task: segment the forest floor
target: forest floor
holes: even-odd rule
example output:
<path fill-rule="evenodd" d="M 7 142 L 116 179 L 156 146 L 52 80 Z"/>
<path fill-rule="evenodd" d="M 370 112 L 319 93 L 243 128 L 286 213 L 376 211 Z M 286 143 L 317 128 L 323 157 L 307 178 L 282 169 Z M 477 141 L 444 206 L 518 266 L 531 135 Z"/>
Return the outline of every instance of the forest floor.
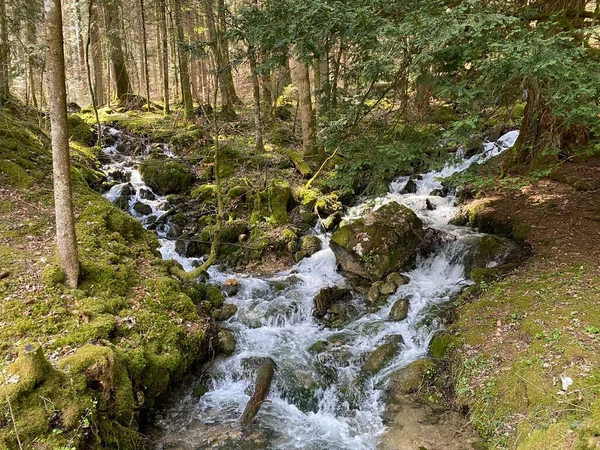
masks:
<path fill-rule="evenodd" d="M 598 448 L 600 444 L 600 328 L 600 157 L 584 161 L 564 163 L 555 168 L 546 179 L 513 181 L 511 188 L 494 188 L 479 193 L 477 199 L 463 207 L 472 222 L 509 230 L 508 234 L 518 234 L 532 246 L 533 256 L 500 280 L 483 280 L 460 300 L 457 319 L 449 331 L 449 356 L 453 370 L 456 406 L 469 415 L 471 422 L 493 448 L 548 449 Z"/>

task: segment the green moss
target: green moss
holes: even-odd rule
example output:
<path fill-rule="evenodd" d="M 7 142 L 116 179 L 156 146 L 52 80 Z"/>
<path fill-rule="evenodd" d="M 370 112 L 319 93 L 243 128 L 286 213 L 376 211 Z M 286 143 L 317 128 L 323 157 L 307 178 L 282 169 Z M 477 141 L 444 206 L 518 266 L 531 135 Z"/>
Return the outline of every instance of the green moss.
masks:
<path fill-rule="evenodd" d="M 445 357 L 452 340 L 451 336 L 445 333 L 438 333 L 432 340 L 429 347 L 429 353 L 433 359 L 440 359 Z"/>
<path fill-rule="evenodd" d="M 80 116 L 75 114 L 72 114 L 68 116 L 69 135 L 70 139 L 74 141 L 84 145 L 89 146 L 93 139 L 93 134 L 89 126 Z"/>
<path fill-rule="evenodd" d="M 216 191 L 217 193 L 216 185 L 212 184 L 206 184 L 193 189 L 191 193 L 192 197 L 199 200 L 203 202 L 212 202 L 216 201 Z"/>
<path fill-rule="evenodd" d="M 56 265 L 47 265 L 42 271 L 42 281 L 48 286 L 55 286 L 64 283 L 65 279 L 65 275 L 61 268 Z"/>
<path fill-rule="evenodd" d="M 271 225 L 278 226 L 283 225 L 289 222 L 288 210 L 292 197 L 291 189 L 288 183 L 283 181 L 277 182 L 274 181 L 269 188 L 268 192 L 269 208 L 270 213 L 269 222 Z"/>
<path fill-rule="evenodd" d="M 188 167 L 181 162 L 169 160 L 145 160 L 140 166 L 140 172 L 146 184 L 150 187 L 157 193 L 162 195 L 167 194 L 174 194 L 184 192 L 190 187 L 192 180 L 192 175 Z"/>
<path fill-rule="evenodd" d="M 27 173 L 27 171 L 17 164 L 11 161 L 7 160 L 0 160 L 0 179 L 5 178 L 5 180 L 8 185 L 15 186 L 21 188 L 29 188 L 33 186 L 34 182 L 34 178 Z"/>

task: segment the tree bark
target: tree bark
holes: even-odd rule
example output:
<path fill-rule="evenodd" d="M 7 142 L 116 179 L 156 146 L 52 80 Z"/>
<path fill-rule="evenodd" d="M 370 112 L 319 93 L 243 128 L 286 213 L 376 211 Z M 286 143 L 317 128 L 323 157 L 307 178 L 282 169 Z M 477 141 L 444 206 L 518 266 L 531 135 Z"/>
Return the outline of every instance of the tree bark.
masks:
<path fill-rule="evenodd" d="M 146 28 L 145 9 L 144 0 L 140 0 L 141 18 L 142 26 L 143 48 L 143 57 L 144 73 L 147 102 L 147 108 L 150 112 L 150 102 L 151 104 L 150 95 L 150 84 L 149 75 L 148 60 L 147 37 Z"/>
<path fill-rule="evenodd" d="M 124 55 L 120 28 L 119 23 L 119 8 L 116 0 L 106 0 L 104 6 L 107 34 L 110 50 L 110 54 L 114 73 L 117 97 L 120 101 L 125 100 L 128 95 L 132 93 L 130 80 L 126 66 L 125 53 Z"/>
<path fill-rule="evenodd" d="M 248 55 L 252 81 L 253 89 L 254 123 L 255 121 L 255 147 L 258 152 L 264 152 L 264 148 L 261 117 L 260 96 L 260 90 L 259 77 L 257 69 L 257 62 L 256 53 L 254 47 L 249 46 L 248 51 Z"/>
<path fill-rule="evenodd" d="M 90 38 L 94 78 L 94 92 L 97 105 L 101 105 L 105 104 L 105 97 L 103 57 L 102 41 L 100 35 L 98 11 L 98 7 L 95 4 L 92 9 L 92 14 L 89 19 L 91 27 L 90 28 Z"/>
<path fill-rule="evenodd" d="M 317 155 L 315 137 L 315 117 L 312 105 L 309 73 L 308 66 L 303 62 L 295 58 L 290 61 L 291 67 L 292 77 L 294 84 L 298 90 L 298 108 L 302 133 L 302 147 L 305 155 Z"/>
<path fill-rule="evenodd" d="M 2 105 L 8 100 L 10 93 L 9 73 L 10 61 L 10 54 L 7 17 L 6 2 L 5 0 L 0 0 L 0 105 Z"/>
<path fill-rule="evenodd" d="M 162 84 L 163 92 L 164 112 L 166 115 L 170 114 L 169 70 L 168 53 L 168 39 L 167 30 L 166 7 L 165 0 L 158 0 L 158 7 L 160 27 L 160 51 L 162 74 Z"/>
<path fill-rule="evenodd" d="M 65 274 L 67 285 L 72 288 L 76 288 L 78 283 L 79 265 L 72 197 L 66 96 L 64 53 L 62 26 L 61 0 L 44 0 L 44 4 L 46 16 L 46 29 L 48 72 L 48 78 L 50 93 L 50 112 L 53 164 L 54 193 L 56 222 L 56 235 L 60 265 Z"/>
<path fill-rule="evenodd" d="M 194 113 L 189 71 L 188 58 L 187 50 L 183 47 L 185 40 L 182 16 L 181 4 L 181 0 L 173 0 L 174 20 L 176 29 L 178 45 L 177 46 L 177 51 L 179 63 L 179 71 L 181 87 L 182 99 L 184 110 L 184 116 L 187 120 L 192 117 Z"/>

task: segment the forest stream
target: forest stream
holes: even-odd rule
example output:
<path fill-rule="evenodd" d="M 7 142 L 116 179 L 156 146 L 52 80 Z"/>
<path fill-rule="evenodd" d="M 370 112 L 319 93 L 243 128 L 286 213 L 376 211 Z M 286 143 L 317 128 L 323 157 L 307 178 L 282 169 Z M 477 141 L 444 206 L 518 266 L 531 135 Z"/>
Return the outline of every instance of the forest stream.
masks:
<path fill-rule="evenodd" d="M 342 327 L 334 329 L 323 326 L 313 315 L 315 296 L 325 287 L 352 288 L 348 280 L 338 272 L 336 258 L 329 246 L 329 237 L 317 225 L 313 231 L 323 243 L 323 249 L 276 276 L 264 277 L 249 273 L 234 273 L 216 266 L 209 270 L 210 282 L 221 286 L 226 279 L 236 278 L 240 289 L 225 300 L 238 306 L 238 313 L 223 324 L 236 335 L 236 352 L 230 357 L 219 356 L 205 366 L 195 383 L 186 388 L 157 419 L 158 435 L 155 439 L 155 448 L 201 449 L 226 448 L 227 441 L 240 436 L 239 418 L 253 390 L 257 367 L 268 357 L 276 364 L 276 374 L 268 398 L 254 421 L 251 438 L 258 442 L 253 448 L 321 450 L 376 449 L 386 429 L 384 418 L 386 383 L 393 372 L 427 355 L 430 339 L 444 326 L 439 317 L 444 308 L 471 282 L 465 274 L 466 257 L 483 235 L 472 229 L 448 224 L 457 211 L 454 195 L 431 196 L 432 191 L 443 188 L 440 179 L 465 170 L 473 164 L 479 164 L 513 146 L 519 133 L 512 130 L 496 142 L 484 144 L 483 152 L 469 158 L 457 158 L 441 170 L 424 174 L 414 179 L 416 186 L 415 193 L 403 193 L 410 177 L 400 177 L 391 183 L 387 196 L 364 201 L 346 212 L 345 221 L 350 222 L 391 202 L 398 202 L 413 210 L 427 227 L 441 232 L 444 237 L 433 253 L 418 258 L 415 268 L 405 274 L 410 282 L 399 287 L 386 303 L 376 308 L 366 306 L 361 294 L 353 290 L 350 308 L 352 318 Z M 135 191 L 129 202 L 130 214 L 158 233 L 162 258 L 177 260 L 185 270 L 191 270 L 202 259 L 181 257 L 175 250 L 175 241 L 167 238 L 168 222 L 160 219 L 169 209 L 167 199 L 155 194 L 142 180 L 136 166 L 146 155 L 131 156 L 121 145 L 123 132 L 113 128 L 106 128 L 117 141 L 102 151 L 112 160 L 102 168 L 107 174 L 117 170 L 131 174 L 130 185 Z M 401 351 L 381 370 L 371 377 L 361 369 L 368 355 L 384 343 L 401 342 Z M 389 321 L 389 313 L 396 301 L 409 297 L 408 316 L 402 321 Z M 114 202 L 127 183 L 119 183 L 105 195 Z M 139 200 L 150 206 L 145 215 L 135 211 L 133 207 Z M 161 145 L 166 157 L 174 157 L 168 146 Z M 198 397 L 198 386 L 206 386 L 206 393 Z"/>

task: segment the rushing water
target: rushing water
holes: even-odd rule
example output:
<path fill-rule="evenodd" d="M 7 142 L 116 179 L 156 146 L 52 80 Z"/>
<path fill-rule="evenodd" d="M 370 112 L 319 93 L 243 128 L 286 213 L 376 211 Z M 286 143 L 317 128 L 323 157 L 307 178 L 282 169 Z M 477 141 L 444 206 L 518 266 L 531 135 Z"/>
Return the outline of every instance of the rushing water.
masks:
<path fill-rule="evenodd" d="M 485 144 L 483 153 L 447 166 L 440 171 L 423 174 L 417 181 L 415 194 L 402 193 L 409 179 L 405 177 L 394 180 L 387 196 L 366 201 L 348 211 L 345 220 L 350 221 L 389 202 L 398 202 L 412 209 L 427 226 L 455 236 L 433 254 L 418 261 L 415 269 L 405 274 L 411 279 L 376 310 L 366 308 L 359 293 L 352 298 L 358 315 L 347 326 L 337 330 L 326 328 L 313 317 L 313 298 L 322 288 L 330 286 L 346 287 L 346 279 L 336 271 L 336 259 L 328 244 L 328 237 L 316 231 L 323 243 L 323 250 L 271 278 L 265 278 L 210 270 L 210 282 L 219 284 L 231 277 L 239 279 L 239 293 L 226 300 L 237 305 L 239 312 L 224 325 L 234 332 L 237 340 L 236 352 L 230 357 L 218 357 L 205 367 L 205 373 L 200 381 L 209 389 L 199 400 L 190 389 L 157 422 L 162 431 L 155 448 L 202 449 L 219 447 L 223 441 L 240 438 L 238 420 L 253 390 L 256 358 L 270 357 L 277 365 L 276 376 L 268 398 L 254 421 L 263 443 L 244 448 L 257 448 L 320 450 L 375 449 L 379 438 L 385 431 L 383 420 L 385 383 L 392 372 L 426 356 L 429 340 L 442 326 L 435 313 L 470 283 L 465 277 L 464 256 L 481 236 L 472 229 L 449 225 L 448 221 L 456 212 L 454 196 L 430 196 L 431 191 L 442 188 L 439 179 L 465 170 L 473 164 L 481 163 L 513 145 L 519 133 L 514 131 L 503 136 L 495 143 Z M 147 225 L 166 212 L 169 206 L 165 198 L 149 192 L 135 166 L 141 157 L 123 156 L 114 145 L 103 150 L 112 162 L 104 167 L 104 171 L 119 170 L 131 174 L 131 185 L 135 191 L 129 204 L 130 213 Z M 365 378 L 360 372 L 366 357 L 389 337 L 402 335 L 404 343 L 400 354 L 376 376 Z M 174 242 L 165 238 L 169 226 L 161 222 L 157 227 L 163 257 L 179 261 L 186 270 L 191 270 L 198 259 L 180 257 L 175 251 Z M 388 316 L 394 301 L 409 296 L 410 306 L 407 318 L 400 322 L 389 321 Z M 153 213 L 143 216 L 133 210 L 134 203 L 140 200 L 151 206 Z M 111 201 L 117 199 L 126 183 L 114 185 L 106 195 Z M 327 341 L 326 350 L 316 354 L 310 347 L 319 341 Z M 111 129 L 111 133 L 118 140 L 121 132 Z"/>

